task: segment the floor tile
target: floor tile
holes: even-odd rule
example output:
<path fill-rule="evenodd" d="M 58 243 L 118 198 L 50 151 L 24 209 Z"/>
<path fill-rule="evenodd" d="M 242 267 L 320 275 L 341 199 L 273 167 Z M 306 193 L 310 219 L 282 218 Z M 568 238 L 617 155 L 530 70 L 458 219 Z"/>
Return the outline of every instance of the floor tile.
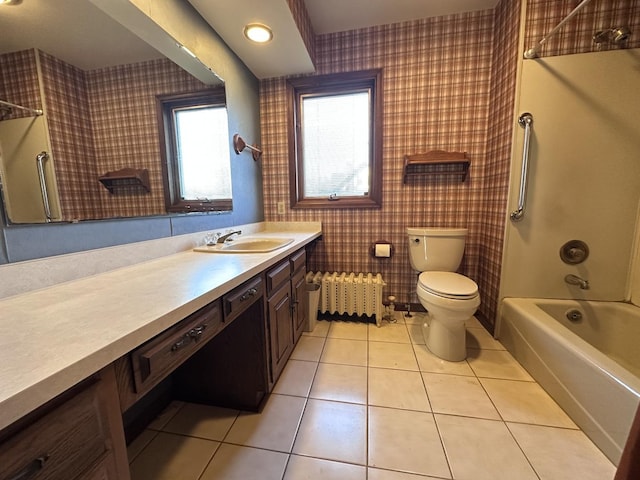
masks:
<path fill-rule="evenodd" d="M 336 339 L 328 338 L 320 361 L 326 363 L 331 363 L 352 365 L 367 366 L 367 342 L 358 340 Z"/>
<path fill-rule="evenodd" d="M 435 477 L 425 476 L 406 473 L 395 471 L 378 469 L 374 468 L 368 468 L 368 480 L 429 480 L 431 479 L 435 480 L 439 480 Z"/>
<path fill-rule="evenodd" d="M 369 368 L 369 394 L 368 403 L 371 405 L 419 411 L 431 411 L 431 409 L 420 372 L 410 371 L 385 369 L 373 368 Z"/>
<path fill-rule="evenodd" d="M 379 327 L 373 324 L 369 324 L 369 341 L 404 343 L 411 343 L 407 328 L 404 323 L 384 323 Z"/>
<path fill-rule="evenodd" d="M 425 343 L 422 324 L 406 324 L 411 341 L 411 343 L 424 345 Z"/>
<path fill-rule="evenodd" d="M 458 375 L 475 376 L 473 371 L 466 360 L 455 362 L 447 361 L 439 358 L 429 351 L 425 344 L 421 345 L 414 345 L 414 350 L 420 370 L 425 372 L 440 373 L 444 373 Z"/>
<path fill-rule="evenodd" d="M 269 480 L 281 480 L 288 458 L 287 454 L 252 448 L 226 444 L 222 444 L 211 462 L 199 480 L 248 480 L 252 479 Z M 178 476 L 173 479 L 187 480 L 182 476 Z"/>
<path fill-rule="evenodd" d="M 537 480 L 537 476 L 508 430 L 504 422 L 491 420 L 436 414 L 436 419 L 453 474 L 453 479 L 462 480 Z"/>
<path fill-rule="evenodd" d="M 322 320 L 318 320 L 312 332 L 303 332 L 303 335 L 309 336 L 326 337 L 328 333 L 331 323 L 330 321 Z"/>
<path fill-rule="evenodd" d="M 369 366 L 373 367 L 411 370 L 418 371 L 418 366 L 413 348 L 411 344 L 406 344 L 379 342 L 369 342 Z"/>
<path fill-rule="evenodd" d="M 308 456 L 364 465 L 366 460 L 366 426 L 367 418 L 365 406 L 361 405 L 310 399 L 307 404 L 293 449 L 293 453 Z"/>
<path fill-rule="evenodd" d="M 486 391 L 505 421 L 571 428 L 578 428 L 563 410 L 557 404 L 537 383 L 517 381 L 490 379 L 481 378 L 480 380 Z"/>
<path fill-rule="evenodd" d="M 424 381 L 433 412 L 500 420 L 501 418 L 496 409 L 477 378 L 457 375 L 422 373 Z"/>
<path fill-rule="evenodd" d="M 289 359 L 318 362 L 322 353 L 325 341 L 325 338 L 321 337 L 307 336 L 301 336 L 297 344 Z"/>
<path fill-rule="evenodd" d="M 475 316 L 472 316 L 471 318 L 466 321 L 465 320 L 465 324 L 466 328 L 480 328 L 484 329 L 484 327 Z"/>
<path fill-rule="evenodd" d="M 368 324 L 364 322 L 342 321 L 332 321 L 327 337 L 330 338 L 335 338 L 355 340 L 367 340 L 368 330 Z"/>
<path fill-rule="evenodd" d="M 505 348 L 498 340 L 494 339 L 488 331 L 482 327 L 478 328 L 471 328 L 467 327 L 466 332 L 466 344 L 467 348 L 498 350 L 505 350 Z"/>
<path fill-rule="evenodd" d="M 180 401 L 172 401 L 147 427 L 148 429 L 155 430 L 161 430 L 171 419 L 185 404 L 184 402 Z"/>
<path fill-rule="evenodd" d="M 417 324 L 422 325 L 427 319 L 428 314 L 425 312 L 413 312 L 411 313 L 412 317 L 407 317 L 405 311 L 403 317 L 407 325 L 412 324 Z"/>
<path fill-rule="evenodd" d="M 291 455 L 283 480 L 366 480 L 367 473 L 365 466 L 354 465 L 326 460 L 295 455 Z"/>
<path fill-rule="evenodd" d="M 431 413 L 375 407 L 371 406 L 369 410 L 369 450 L 368 454 L 369 466 L 418 474 L 436 476 L 446 478 L 451 478 L 446 459 L 433 417 Z"/>
<path fill-rule="evenodd" d="M 153 430 L 145 429 L 127 446 L 127 450 L 128 460 L 130 464 L 143 450 L 153 439 L 159 432 Z"/>
<path fill-rule="evenodd" d="M 305 397 L 308 396 L 316 371 L 318 363 L 314 362 L 295 360 L 289 360 L 281 374 L 273 390 L 273 393 Z"/>
<path fill-rule="evenodd" d="M 355 403 L 366 404 L 367 400 L 367 368 L 362 366 L 345 365 L 325 363 L 320 363 L 314 380 L 310 395 L 311 398 Z"/>
<path fill-rule="evenodd" d="M 223 408 L 191 403 L 187 403 L 180 409 L 164 427 L 163 431 L 167 432 L 212 440 L 222 441 L 238 416 L 240 411 Z"/>
<path fill-rule="evenodd" d="M 283 395 L 271 394 L 261 413 L 241 412 L 225 439 L 225 442 L 254 447 L 280 451 L 290 453 L 306 401 L 305 398 Z"/>
<path fill-rule="evenodd" d="M 589 439 L 584 433 L 578 430 L 570 430 L 566 429 L 533 425 L 515 424 L 507 423 L 508 427 L 541 479 L 546 480 L 560 480 L 572 478 L 583 480 L 611 480 L 615 474 L 615 467 Z"/>
<path fill-rule="evenodd" d="M 516 380 L 533 381 L 531 377 L 526 371 L 507 351 L 468 349 L 468 353 L 467 362 L 478 377 L 495 378 Z"/>
<path fill-rule="evenodd" d="M 174 480 L 178 478 L 182 480 L 198 480 L 200 476 L 213 456 L 220 443 L 208 440 L 160 432 L 157 435 L 130 465 L 131 480 Z"/>

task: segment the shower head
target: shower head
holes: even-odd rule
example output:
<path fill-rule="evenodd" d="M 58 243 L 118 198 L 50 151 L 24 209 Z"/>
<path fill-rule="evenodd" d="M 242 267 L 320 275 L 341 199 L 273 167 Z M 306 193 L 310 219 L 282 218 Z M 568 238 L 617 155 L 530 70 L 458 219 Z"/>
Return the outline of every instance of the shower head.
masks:
<path fill-rule="evenodd" d="M 614 27 L 609 29 L 597 32 L 593 37 L 594 42 L 597 44 L 605 43 L 606 42 L 610 43 L 619 44 L 627 40 L 632 33 L 628 27 Z"/>

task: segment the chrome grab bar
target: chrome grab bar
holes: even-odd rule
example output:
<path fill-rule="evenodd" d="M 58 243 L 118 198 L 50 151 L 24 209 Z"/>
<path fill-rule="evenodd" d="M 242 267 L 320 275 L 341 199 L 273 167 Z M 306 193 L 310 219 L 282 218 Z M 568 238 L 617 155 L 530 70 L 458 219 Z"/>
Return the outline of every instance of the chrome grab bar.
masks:
<path fill-rule="evenodd" d="M 47 222 L 51 222 L 51 214 L 49 201 L 45 175 L 43 164 L 43 161 L 47 160 L 49 156 L 47 152 L 44 151 L 36 156 L 36 160 L 43 202 L 46 220 Z"/>
<path fill-rule="evenodd" d="M 518 204 L 518 208 L 510 213 L 510 219 L 513 221 L 520 221 L 524 215 L 527 181 L 528 161 L 530 145 L 530 141 L 531 127 L 533 123 L 533 116 L 529 113 L 522 113 L 518 120 L 519 125 L 525 130 L 524 135 L 524 140 L 520 186 Z"/>

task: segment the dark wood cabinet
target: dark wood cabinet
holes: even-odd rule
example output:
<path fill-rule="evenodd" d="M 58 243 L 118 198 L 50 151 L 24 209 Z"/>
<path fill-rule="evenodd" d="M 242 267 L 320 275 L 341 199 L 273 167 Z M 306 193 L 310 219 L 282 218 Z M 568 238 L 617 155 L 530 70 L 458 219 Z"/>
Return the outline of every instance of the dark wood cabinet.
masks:
<path fill-rule="evenodd" d="M 306 276 L 306 251 L 302 249 L 266 272 L 267 284 L 267 321 L 269 337 L 271 360 L 271 382 L 275 383 L 280 375 L 295 346 L 303 331 L 307 316 L 305 274 Z"/>
<path fill-rule="evenodd" d="M 199 350 L 173 374 L 173 392 L 174 398 L 186 401 L 245 410 L 259 410 L 269 390 L 269 375 L 268 348 L 265 344 L 264 285 L 263 277 L 259 275 L 241 285 L 222 297 L 224 329 Z"/>
<path fill-rule="evenodd" d="M 58 397 L 0 433 L 0 479 L 76 480 L 125 480 L 129 478 L 126 448 L 117 396 L 117 390 L 113 368 L 110 366 Z"/>

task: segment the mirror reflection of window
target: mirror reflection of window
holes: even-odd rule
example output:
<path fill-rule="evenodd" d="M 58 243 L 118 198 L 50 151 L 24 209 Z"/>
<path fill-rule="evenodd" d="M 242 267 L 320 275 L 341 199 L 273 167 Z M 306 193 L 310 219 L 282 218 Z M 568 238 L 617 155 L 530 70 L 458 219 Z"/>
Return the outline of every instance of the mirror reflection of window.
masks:
<path fill-rule="evenodd" d="M 179 167 L 181 196 L 182 200 L 203 200 L 231 198 L 230 170 L 228 144 L 228 122 L 226 108 L 214 105 L 175 110 L 175 118 L 177 141 L 177 150 Z M 212 162 L 211 157 L 220 161 Z"/>
<path fill-rule="evenodd" d="M 158 98 L 162 114 L 162 124 L 165 161 L 165 195 L 168 212 L 179 212 L 226 211 L 232 208 L 231 176 L 230 168 L 228 121 L 223 88 L 209 91 L 175 96 L 162 96 Z"/>

